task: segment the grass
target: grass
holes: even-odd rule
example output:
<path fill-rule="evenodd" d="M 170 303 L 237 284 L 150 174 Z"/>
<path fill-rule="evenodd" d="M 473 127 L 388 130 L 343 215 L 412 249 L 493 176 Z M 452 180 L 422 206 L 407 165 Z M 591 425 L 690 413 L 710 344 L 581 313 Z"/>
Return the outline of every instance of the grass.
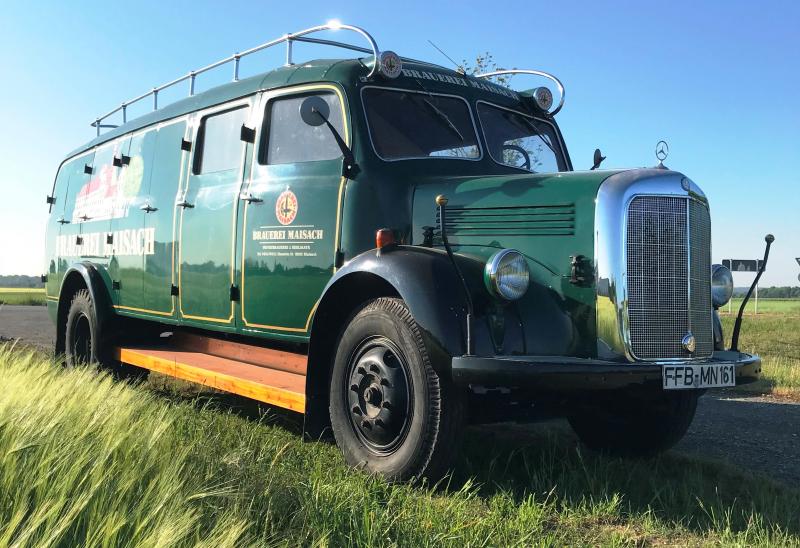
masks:
<path fill-rule="evenodd" d="M 763 370 L 761 380 L 754 384 L 737 387 L 737 392 L 752 393 L 768 393 L 800 399 L 800 299 L 763 299 L 759 304 L 759 316 L 747 312 L 743 318 L 739 346 L 743 351 L 757 353 L 762 357 Z M 738 307 L 735 302 L 733 314 L 722 313 L 723 328 L 729 344 Z M 747 311 L 751 308 L 748 303 Z"/>
<path fill-rule="evenodd" d="M 45 293 L 43 288 L 0 288 L 0 304 L 17 305 L 45 305 Z"/>
<path fill-rule="evenodd" d="M 759 314 L 778 314 L 800 316 L 800 299 L 778 299 L 767 299 L 761 298 L 758 303 L 758 310 Z M 731 301 L 731 309 L 734 316 L 737 314 L 743 299 L 734 297 Z M 749 300 L 745 310 L 745 314 L 755 314 L 755 298 L 753 297 Z M 725 306 L 722 312 L 727 314 L 728 306 Z"/>
<path fill-rule="evenodd" d="M 672 454 L 645 461 L 620 460 L 582 453 L 571 435 L 547 427 L 497 433 L 490 426 L 471 430 L 449 483 L 437 487 L 392 484 L 345 467 L 335 445 L 300 441 L 298 417 L 272 414 L 251 402 L 228 396 L 200 396 L 176 383 L 151 380 L 142 386 L 129 386 L 87 369 L 63 370 L 41 354 L 0 346 L 0 534 L 0 546 L 239 546 L 243 545 L 376 546 L 493 546 L 800 545 L 800 493 L 720 464 L 699 461 Z"/>

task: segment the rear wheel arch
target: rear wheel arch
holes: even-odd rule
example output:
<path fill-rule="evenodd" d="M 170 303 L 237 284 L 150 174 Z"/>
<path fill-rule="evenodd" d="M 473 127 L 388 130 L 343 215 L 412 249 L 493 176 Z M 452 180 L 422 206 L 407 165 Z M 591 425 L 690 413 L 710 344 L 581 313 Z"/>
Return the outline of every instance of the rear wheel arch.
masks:
<path fill-rule="evenodd" d="M 79 263 L 72 266 L 65 274 L 60 288 L 57 312 L 56 335 L 56 346 L 55 350 L 58 355 L 65 352 L 65 333 L 67 317 L 72 300 L 77 292 L 84 289 L 88 291 L 95 309 L 98 325 L 103 326 L 114 316 L 112 301 L 109 295 L 102 277 L 93 264 Z"/>

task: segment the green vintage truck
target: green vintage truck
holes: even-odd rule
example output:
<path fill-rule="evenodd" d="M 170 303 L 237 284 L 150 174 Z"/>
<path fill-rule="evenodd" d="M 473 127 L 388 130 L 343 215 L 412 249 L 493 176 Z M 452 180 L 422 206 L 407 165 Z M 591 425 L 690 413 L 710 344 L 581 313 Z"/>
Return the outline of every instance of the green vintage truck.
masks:
<path fill-rule="evenodd" d="M 679 441 L 693 419 L 699 395 L 707 388 L 746 382 L 759 376 L 760 358 L 725 347 L 717 309 L 732 296 L 731 272 L 711 263 L 710 215 L 706 198 L 696 182 L 665 167 L 599 171 L 600 155 L 590 171 L 575 171 L 554 115 L 564 104 L 564 87 L 553 75 L 533 70 L 503 71 L 542 79 L 547 85 L 521 92 L 491 81 L 498 74 L 470 75 L 380 50 L 371 35 L 359 27 L 330 23 L 283 36 L 190 73 L 131 100 L 95 120 L 97 138 L 69 154 L 59 168 L 48 202 L 45 275 L 48 311 L 57 328 L 56 349 L 68 363 L 93 362 L 122 378 L 140 379 L 152 370 L 304 413 L 305 434 L 314 439 L 331 431 L 347 462 L 398 480 L 440 477 L 449 467 L 465 424 L 566 416 L 586 446 L 623 454 L 653 454 Z M 278 44 L 286 47 L 286 66 L 248 78 L 238 77 L 242 58 Z M 354 58 L 293 63 L 292 45 L 307 42 L 353 51 Z M 233 82 L 196 94 L 195 78 L 224 65 L 233 69 Z M 311 35 L 323 31 L 353 32 L 365 40 L 367 48 Z M 189 87 L 186 99 L 159 106 L 159 92 L 180 85 Z M 128 121 L 128 108 L 152 100 L 152 112 Z"/>

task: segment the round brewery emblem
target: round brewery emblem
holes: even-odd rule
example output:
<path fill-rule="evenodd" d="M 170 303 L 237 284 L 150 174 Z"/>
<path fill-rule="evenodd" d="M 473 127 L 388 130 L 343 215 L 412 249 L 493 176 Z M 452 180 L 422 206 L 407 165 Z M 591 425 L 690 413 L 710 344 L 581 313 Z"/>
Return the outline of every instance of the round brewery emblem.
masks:
<path fill-rule="evenodd" d="M 282 225 L 289 225 L 295 220 L 298 210 L 298 201 L 296 196 L 292 191 L 287 189 L 280 194 L 276 202 L 275 211 L 278 222 Z"/>

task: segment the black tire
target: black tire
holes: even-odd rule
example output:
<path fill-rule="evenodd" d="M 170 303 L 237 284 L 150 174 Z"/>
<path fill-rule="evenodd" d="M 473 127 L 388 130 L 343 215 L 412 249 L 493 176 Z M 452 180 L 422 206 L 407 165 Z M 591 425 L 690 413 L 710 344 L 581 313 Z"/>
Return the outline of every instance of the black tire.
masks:
<path fill-rule="evenodd" d="M 79 365 L 95 365 L 100 369 L 107 370 L 120 380 L 139 381 L 146 379 L 149 371 L 120 363 L 111 357 L 113 346 L 111 337 L 103 333 L 103 329 L 98 324 L 96 311 L 89 290 L 81 289 L 73 295 L 67 315 L 65 330 L 65 355 L 67 367 L 73 367 Z M 113 327 L 107 330 L 113 333 Z"/>
<path fill-rule="evenodd" d="M 568 417 L 570 424 L 582 442 L 592 450 L 619 456 L 650 457 L 665 451 L 677 443 L 685 434 L 695 415 L 699 395 L 696 391 L 666 392 L 659 391 L 646 395 L 635 395 L 619 394 L 596 406 L 586 408 Z"/>
<path fill-rule="evenodd" d="M 420 329 L 403 301 L 396 298 L 379 298 L 368 303 L 352 316 L 339 338 L 330 385 L 330 417 L 334 435 L 347 463 L 384 476 L 392 482 L 424 478 L 435 482 L 447 472 L 458 445 L 465 421 L 465 401 L 462 393 L 435 372 Z"/>

